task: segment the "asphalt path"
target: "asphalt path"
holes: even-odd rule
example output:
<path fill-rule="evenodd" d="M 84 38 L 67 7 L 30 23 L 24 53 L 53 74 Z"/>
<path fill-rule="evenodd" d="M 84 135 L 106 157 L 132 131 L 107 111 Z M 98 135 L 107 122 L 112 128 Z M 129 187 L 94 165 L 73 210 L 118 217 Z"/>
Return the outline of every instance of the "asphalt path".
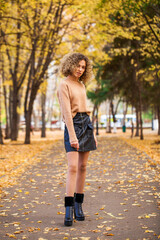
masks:
<path fill-rule="evenodd" d="M 115 137 L 103 137 L 98 137 L 98 149 L 90 153 L 87 169 L 87 174 L 85 188 L 85 195 L 83 207 L 86 216 L 86 220 L 82 222 L 75 221 L 71 227 L 64 227 L 64 204 L 65 186 L 66 170 L 67 168 L 66 157 L 63 144 L 63 140 L 58 140 L 51 150 L 40 155 L 41 161 L 35 165 L 27 167 L 25 172 L 19 179 L 18 184 L 5 190 L 5 194 L 0 201 L 0 240 L 11 239 L 50 240 L 64 239 L 99 240 L 151 240 L 160 239 L 160 186 L 159 167 L 156 165 L 150 165 L 149 157 L 145 153 L 138 150 L 127 144 L 122 140 Z"/>

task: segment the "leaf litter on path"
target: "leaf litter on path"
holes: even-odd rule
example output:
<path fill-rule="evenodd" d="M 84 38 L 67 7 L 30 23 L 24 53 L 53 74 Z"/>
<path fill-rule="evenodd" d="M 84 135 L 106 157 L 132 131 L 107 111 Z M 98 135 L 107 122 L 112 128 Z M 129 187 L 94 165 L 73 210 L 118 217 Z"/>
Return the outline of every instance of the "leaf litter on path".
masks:
<path fill-rule="evenodd" d="M 78 239 L 83 238 L 98 239 L 102 240 L 107 238 L 112 239 L 131 239 L 137 230 L 137 238 L 151 238 L 160 235 L 157 223 L 160 218 L 158 211 L 159 204 L 158 201 L 159 196 L 158 191 L 159 185 L 157 179 L 158 172 L 146 165 L 147 157 L 140 152 L 129 146 L 119 139 L 113 138 L 99 137 L 99 146 L 97 151 L 91 152 L 88 162 L 87 173 L 85 188 L 84 211 L 87 219 L 83 222 L 74 221 L 73 225 L 70 229 L 63 226 L 64 216 L 64 206 L 65 186 L 67 163 L 63 145 L 63 141 L 57 141 L 55 146 L 35 165 L 27 169 L 20 179 L 16 186 L 9 189 L 7 194 L 1 201 L 0 210 L 4 212 L 4 216 L 1 216 L 0 221 L 10 235 L 14 237 L 19 236 L 25 239 L 32 239 L 32 234 L 36 234 L 38 240 L 40 238 L 49 240 L 56 239 Z M 12 216 L 12 222 L 18 222 L 21 224 L 10 224 L 8 216 Z M 148 228 L 141 228 L 145 226 Z M 142 218 L 137 217 L 142 216 Z"/>

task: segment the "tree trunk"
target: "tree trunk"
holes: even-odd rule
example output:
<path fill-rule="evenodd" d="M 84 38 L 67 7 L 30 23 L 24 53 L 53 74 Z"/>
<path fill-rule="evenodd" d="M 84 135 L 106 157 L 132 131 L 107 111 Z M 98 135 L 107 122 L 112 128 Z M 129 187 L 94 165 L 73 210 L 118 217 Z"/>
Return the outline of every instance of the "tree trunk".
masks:
<path fill-rule="evenodd" d="M 18 96 L 18 77 L 20 58 L 20 42 L 22 34 L 20 33 L 21 27 L 21 23 L 19 20 L 20 13 L 20 9 L 21 8 L 17 7 L 17 12 L 15 13 L 18 18 L 16 24 L 17 31 L 16 36 L 16 47 L 15 52 L 14 63 L 12 66 L 12 56 L 10 55 L 11 53 L 8 48 L 6 49 L 8 57 L 10 68 L 10 72 L 12 79 L 13 88 L 12 103 L 12 119 L 11 136 L 11 140 L 17 140 L 18 134 L 18 114 L 17 110 L 19 97 Z M 19 0 L 17 1 L 17 5 L 19 6 Z M 13 69 L 12 67 L 13 65 Z"/>
<path fill-rule="evenodd" d="M 111 102 L 111 110 L 113 118 L 113 133 L 116 133 L 116 117 L 115 116 L 116 114 L 114 110 L 114 105 L 112 99 Z"/>
<path fill-rule="evenodd" d="M 18 133 L 17 135 L 18 129 L 18 119 L 17 106 L 18 100 L 16 91 L 14 88 L 13 93 L 13 95 L 12 102 L 13 100 L 12 105 L 12 119 L 11 134 L 11 140 L 15 140 L 16 142 L 17 138 Z"/>
<path fill-rule="evenodd" d="M 1 125 L 1 121 L 0 123 L 0 144 L 3 144 L 3 137 Z"/>
<path fill-rule="evenodd" d="M 135 136 L 139 136 L 139 115 L 138 106 L 136 106 L 136 131 Z"/>
<path fill-rule="evenodd" d="M 135 78 L 137 85 L 138 92 L 137 90 L 138 96 L 138 102 L 137 102 L 139 113 L 140 129 L 140 139 L 142 140 L 144 139 L 143 134 L 143 128 L 142 113 L 142 85 L 141 81 L 140 77 L 141 79 L 140 75 L 136 75 L 136 74 L 140 68 L 139 54 L 140 53 L 136 52 L 136 59 L 137 67 L 135 69 Z M 138 45 L 137 48 L 138 50 Z"/>
<path fill-rule="evenodd" d="M 5 111 L 6 119 L 5 134 L 5 139 L 9 139 L 10 137 L 9 124 L 8 113 L 8 109 L 7 104 L 8 106 L 7 102 L 8 103 L 7 99 L 7 95 L 6 86 L 3 85 L 4 102 Z M 4 85 L 5 81 L 5 74 L 4 67 L 5 69 L 4 64 L 4 59 L 2 54 L 2 82 Z"/>
<path fill-rule="evenodd" d="M 27 106 L 27 99 L 25 101 L 25 114 L 26 126 L 25 141 L 24 143 L 26 144 L 30 144 L 30 140 L 31 124 L 31 118 L 33 110 L 33 105 L 37 94 L 38 88 L 39 90 L 39 85 L 37 85 L 37 89 L 35 86 L 32 86 L 31 94 L 29 99 L 28 100 L 29 104 L 28 102 L 28 109 Z M 27 97 L 28 99 L 28 95 L 26 95 L 26 99 Z"/>
<path fill-rule="evenodd" d="M 141 109 L 142 107 L 140 102 L 140 139 L 143 140 L 144 139 L 143 134 L 143 126 L 142 113 Z"/>
<path fill-rule="evenodd" d="M 113 121 L 115 124 L 116 121 L 115 113 L 116 114 L 114 111 L 114 107 L 112 99 L 110 105 L 112 115 L 113 117 Z"/>
<path fill-rule="evenodd" d="M 107 116 L 109 115 L 109 111 L 110 103 L 107 102 L 106 115 L 106 134 L 108 131 L 108 120 Z"/>
<path fill-rule="evenodd" d="M 10 133 L 10 137 L 11 139 L 11 135 L 12 123 L 12 103 L 13 95 L 12 97 L 13 94 L 12 87 L 10 87 L 9 92 L 9 119 Z"/>
<path fill-rule="evenodd" d="M 141 86 L 141 82 L 138 76 L 138 86 L 139 100 L 139 113 L 140 127 L 140 139 L 143 140 L 144 139 L 143 134 L 143 127 L 142 112 L 142 93 Z"/>
<path fill-rule="evenodd" d="M 1 128 L 1 112 L 2 112 L 2 102 L 1 102 L 1 95 L 0 95 L 0 144 L 3 144 L 3 135 L 2 135 L 2 128 Z M 0 78 L 0 91 L 1 91 L 1 78 Z M 1 76 L 0 76 L 1 77 Z"/>
<path fill-rule="evenodd" d="M 99 130 L 98 117 L 98 105 L 96 108 L 96 135 L 99 135 Z"/>
<path fill-rule="evenodd" d="M 6 119 L 5 135 L 5 139 L 9 139 L 10 137 L 10 133 L 9 122 L 9 118 L 8 114 L 9 116 L 8 112 L 7 99 L 7 95 L 6 88 L 7 87 L 3 86 L 4 98 L 5 111 Z"/>
<path fill-rule="evenodd" d="M 153 118 L 154 114 L 154 111 L 152 106 L 152 120 L 151 129 L 153 132 L 154 128 L 154 116 Z"/>
<path fill-rule="evenodd" d="M 35 76 L 35 48 L 36 42 L 32 43 L 32 49 L 31 62 L 29 74 L 28 79 L 27 90 L 26 90 L 24 106 L 25 116 L 26 125 L 25 140 L 24 144 L 30 144 L 30 140 L 31 122 L 31 118 L 33 107 L 34 100 L 36 96 L 37 91 L 36 90 L 34 85 L 34 81 L 36 81 Z M 35 92 L 35 96 L 34 94 Z"/>
<path fill-rule="evenodd" d="M 26 111 L 25 114 L 26 127 L 25 136 L 25 142 L 23 143 L 27 144 L 30 144 L 30 137 L 31 123 L 31 115 L 30 111 Z"/>
<path fill-rule="evenodd" d="M 25 144 L 30 144 L 30 140 L 31 124 L 31 118 L 33 110 L 33 106 L 37 93 L 37 92 L 39 88 L 39 87 L 37 84 L 37 88 L 34 86 L 32 86 L 31 94 L 29 99 L 28 102 L 29 102 L 28 104 L 28 108 L 27 110 L 27 105 L 25 105 L 25 111 L 26 127 L 25 142 Z"/>
<path fill-rule="evenodd" d="M 109 116 L 108 129 L 107 133 L 111 133 L 111 103 L 110 101 L 109 108 Z"/>
<path fill-rule="evenodd" d="M 158 105 L 157 109 L 158 123 L 158 135 L 160 135 L 160 107 Z"/>
<path fill-rule="evenodd" d="M 41 103 L 42 115 L 42 126 L 41 133 L 41 137 L 46 137 L 46 129 L 45 124 L 46 126 L 45 117 L 45 108 L 46 98 L 46 94 L 42 93 L 41 99 Z"/>

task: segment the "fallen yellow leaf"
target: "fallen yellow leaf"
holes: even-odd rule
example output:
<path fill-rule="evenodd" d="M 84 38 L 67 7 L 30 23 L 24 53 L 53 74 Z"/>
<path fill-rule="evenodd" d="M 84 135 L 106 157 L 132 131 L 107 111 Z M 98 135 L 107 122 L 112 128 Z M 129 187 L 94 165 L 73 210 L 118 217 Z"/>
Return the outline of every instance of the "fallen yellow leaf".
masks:
<path fill-rule="evenodd" d="M 106 236 L 114 236 L 114 234 L 106 232 L 102 233 Z"/>
<path fill-rule="evenodd" d="M 17 237 L 13 234 L 6 233 L 6 236 L 10 236 L 8 237 L 11 238 L 17 239 Z"/>
<path fill-rule="evenodd" d="M 60 229 L 58 228 L 54 228 L 53 231 L 58 231 Z"/>
<path fill-rule="evenodd" d="M 95 212 L 95 215 L 99 215 L 98 211 L 96 214 Z"/>

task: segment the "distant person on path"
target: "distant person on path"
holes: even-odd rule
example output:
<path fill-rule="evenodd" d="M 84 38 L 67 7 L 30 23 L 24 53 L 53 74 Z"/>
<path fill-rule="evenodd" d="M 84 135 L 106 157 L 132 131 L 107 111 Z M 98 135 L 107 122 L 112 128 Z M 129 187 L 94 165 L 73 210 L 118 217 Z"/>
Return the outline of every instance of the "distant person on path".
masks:
<path fill-rule="evenodd" d="M 89 154 L 89 151 L 96 149 L 97 145 L 97 141 L 93 131 L 93 127 L 89 116 L 90 112 L 87 108 L 86 103 L 86 90 L 84 85 L 87 81 L 91 79 L 92 75 L 92 67 L 90 62 L 87 57 L 80 53 L 72 53 L 64 56 L 61 63 L 60 68 L 60 72 L 66 77 L 61 83 L 58 89 L 57 93 L 65 126 L 64 135 L 64 143 L 68 162 L 68 166 L 66 184 L 65 209 L 65 213 L 64 226 L 71 226 L 73 222 L 73 211 L 76 220 L 81 221 L 86 220 L 82 209 L 82 205 L 84 197 L 84 189 L 86 174 L 86 167 Z"/>

